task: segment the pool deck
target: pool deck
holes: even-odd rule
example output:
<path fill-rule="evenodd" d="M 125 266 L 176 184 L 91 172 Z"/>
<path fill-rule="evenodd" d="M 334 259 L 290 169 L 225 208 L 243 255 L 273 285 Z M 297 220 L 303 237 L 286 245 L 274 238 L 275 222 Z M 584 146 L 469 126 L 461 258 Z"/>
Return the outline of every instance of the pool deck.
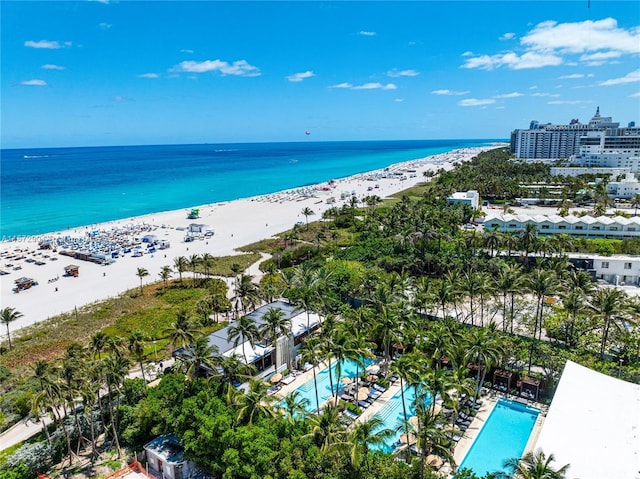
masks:
<path fill-rule="evenodd" d="M 483 403 L 480 409 L 458 443 L 454 451 L 454 459 L 456 464 L 460 464 L 468 452 L 487 419 L 493 410 L 497 402 L 501 398 L 515 400 L 510 396 L 492 392 L 483 398 Z M 376 415 L 381 409 L 400 389 L 400 382 L 398 381 L 393 384 L 368 408 L 357 418 L 356 422 L 366 421 Z M 526 453 L 533 450 L 542 428 L 548 407 L 542 404 L 530 402 L 526 404 L 541 410 L 538 416 L 524 451 Z M 296 372 L 294 380 L 290 383 L 282 386 L 280 390 L 275 393 L 276 398 L 282 399 L 308 381 L 313 379 L 313 368 L 305 372 Z M 316 374 L 328 367 L 328 362 L 322 362 L 316 368 Z M 453 474 L 447 463 L 440 471 L 449 476 Z"/>

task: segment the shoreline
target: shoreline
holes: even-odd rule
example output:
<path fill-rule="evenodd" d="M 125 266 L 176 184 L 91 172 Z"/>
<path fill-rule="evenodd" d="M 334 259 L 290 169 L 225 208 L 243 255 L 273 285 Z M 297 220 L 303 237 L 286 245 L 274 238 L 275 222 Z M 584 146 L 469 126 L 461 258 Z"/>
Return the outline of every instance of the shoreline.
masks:
<path fill-rule="evenodd" d="M 463 148 L 423 158 L 396 163 L 388 167 L 321 183 L 268 194 L 199 206 L 200 214 L 199 219 L 187 219 L 188 208 L 154 213 L 38 235 L 18 237 L 13 240 L 0 242 L 0 270 L 9 274 L 2 275 L 0 295 L 2 308 L 11 307 L 22 313 L 22 317 L 10 324 L 11 333 L 16 334 L 20 329 L 87 305 L 116 296 L 141 284 L 136 272 L 139 267 L 147 269 L 150 275 L 143 280 L 145 284 L 158 281 L 160 269 L 166 265 L 173 267 L 174 258 L 208 253 L 215 257 L 237 254 L 236 248 L 270 237 L 292 228 L 296 223 L 305 221 L 302 210 L 307 207 L 315 212 L 308 221 L 317 221 L 328 208 L 343 206 L 354 196 L 361 200 L 370 194 L 384 198 L 424 181 L 423 172 L 440 168 L 451 169 L 454 162 L 467 161 L 481 152 L 496 148 L 498 144 L 481 147 Z M 91 238 L 87 233 L 95 231 L 109 233 L 113 239 L 133 241 L 146 234 L 156 235 L 159 241 L 168 241 L 171 247 L 134 257 L 130 254 L 118 257 L 113 264 L 102 265 L 66 256 L 39 248 L 38 243 L 45 238 L 62 241 L 68 236 L 80 248 L 90 244 Z M 186 229 L 192 223 L 209 225 L 215 231 L 213 235 L 185 243 Z M 32 278 L 40 284 L 15 294 L 13 290 L 15 280 L 21 277 Z M 64 277 L 64 267 L 71 264 L 80 266 L 78 277 Z M 1 331 L 0 340 L 6 340 L 6 331 Z M 335 199 L 333 203 L 328 202 L 329 197 Z"/>

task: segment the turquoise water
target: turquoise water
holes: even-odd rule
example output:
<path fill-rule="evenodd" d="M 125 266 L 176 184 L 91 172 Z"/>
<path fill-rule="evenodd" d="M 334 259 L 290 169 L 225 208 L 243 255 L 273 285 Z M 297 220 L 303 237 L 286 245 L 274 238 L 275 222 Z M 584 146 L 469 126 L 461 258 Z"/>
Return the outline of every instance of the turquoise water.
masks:
<path fill-rule="evenodd" d="M 510 458 L 521 458 L 540 410 L 500 398 L 459 467 L 471 469 L 476 475 L 483 476 L 488 472 L 502 471 L 503 462 Z"/>
<path fill-rule="evenodd" d="M 410 141 L 365 141 L 227 144 L 19 149 L 0 149 L 0 232 L 3 237 L 40 234 L 134 216 L 248 197 L 321 182 L 385 167 L 391 164 L 425 157 L 461 148 L 491 144 L 494 140 L 414 140 Z"/>
<path fill-rule="evenodd" d="M 401 435 L 405 433 L 404 424 L 404 412 L 402 404 L 402 394 L 399 389 L 375 415 L 377 417 L 383 421 L 383 429 L 389 429 L 394 431 L 394 435 L 389 437 L 385 444 L 377 445 L 372 448 L 391 453 L 394 451 Z M 407 420 L 416 414 L 416 409 L 415 405 L 416 393 L 415 388 L 408 386 L 404 386 L 404 397 L 407 414 Z M 425 405 L 430 404 L 430 398 L 426 398 Z"/>
<path fill-rule="evenodd" d="M 318 391 L 318 397 L 320 406 L 332 396 L 331 383 L 329 374 L 330 370 L 333 383 L 333 387 L 335 392 L 337 378 L 336 373 L 336 363 L 332 361 L 331 370 L 328 367 L 316 374 L 316 378 Z M 316 400 L 314 379 L 312 378 L 300 386 L 295 390 L 299 395 L 300 400 L 308 400 L 305 409 L 309 412 L 316 412 Z M 361 376 L 364 370 L 364 367 L 357 368 L 356 362 L 351 360 L 346 360 L 341 363 L 341 378 L 347 377 L 354 378 L 357 370 Z M 371 360 L 365 360 L 365 366 L 371 363 Z"/>

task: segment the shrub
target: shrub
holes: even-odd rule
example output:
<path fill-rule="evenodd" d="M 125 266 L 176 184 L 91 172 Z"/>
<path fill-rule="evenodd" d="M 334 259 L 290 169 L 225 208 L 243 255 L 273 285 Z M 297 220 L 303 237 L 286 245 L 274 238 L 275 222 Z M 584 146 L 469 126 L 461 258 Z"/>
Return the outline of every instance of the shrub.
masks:
<path fill-rule="evenodd" d="M 27 443 L 22 446 L 8 458 L 4 467 L 5 470 L 11 470 L 19 467 L 22 463 L 29 472 L 32 478 L 37 472 L 41 472 L 50 466 L 53 453 L 51 446 L 45 442 L 38 442 L 36 443 Z"/>

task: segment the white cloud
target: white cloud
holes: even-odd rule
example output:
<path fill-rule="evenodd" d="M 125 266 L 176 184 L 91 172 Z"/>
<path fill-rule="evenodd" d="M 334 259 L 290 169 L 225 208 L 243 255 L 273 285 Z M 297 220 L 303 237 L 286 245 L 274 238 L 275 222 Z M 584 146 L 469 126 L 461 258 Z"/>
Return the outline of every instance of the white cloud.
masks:
<path fill-rule="evenodd" d="M 604 62 L 611 59 L 621 57 L 622 53 L 618 51 L 609 51 L 605 52 L 598 52 L 590 54 L 585 54 L 581 55 L 580 60 L 587 62 Z"/>
<path fill-rule="evenodd" d="M 404 101 L 405 100 L 401 98 L 397 98 L 393 100 L 395 101 L 394 102 L 400 103 Z"/>
<path fill-rule="evenodd" d="M 58 41 L 41 40 L 39 41 L 27 40 L 29 41 L 25 41 L 24 46 L 27 47 L 39 49 L 60 49 L 65 47 L 69 47 L 73 44 L 71 42 L 67 42 L 61 43 Z"/>
<path fill-rule="evenodd" d="M 482 106 L 491 104 L 495 103 L 495 99 L 478 99 L 471 98 L 467 99 L 459 100 L 458 105 L 461 106 L 465 107 L 474 106 Z"/>
<path fill-rule="evenodd" d="M 194 50 L 188 49 L 181 49 L 180 52 L 182 53 L 186 53 L 193 54 L 194 52 Z"/>
<path fill-rule="evenodd" d="M 375 36 L 376 34 L 376 32 L 370 31 L 360 31 L 359 34 L 365 36 Z"/>
<path fill-rule="evenodd" d="M 39 79 L 33 79 L 31 80 L 26 80 L 21 82 L 20 84 L 24 86 L 47 86 L 47 85 L 46 81 Z"/>
<path fill-rule="evenodd" d="M 536 68 L 559 65 L 563 63 L 573 63 L 573 59 L 565 59 L 569 55 L 581 54 L 580 61 L 593 65 L 600 65 L 611 59 L 627 54 L 635 55 L 640 54 L 640 26 L 627 29 L 619 28 L 615 19 L 607 18 L 602 20 L 567 23 L 549 21 L 541 22 L 520 39 L 521 52 L 509 51 L 491 55 L 470 55 L 467 51 L 463 56 L 469 57 L 461 67 L 466 68 L 477 68 L 489 70 L 502 67 L 513 69 Z"/>
<path fill-rule="evenodd" d="M 112 26 L 112 24 L 105 22 L 101 22 L 100 24 L 99 22 L 99 27 L 104 30 L 107 30 L 111 28 Z"/>
<path fill-rule="evenodd" d="M 574 73 L 576 74 L 563 75 L 557 78 L 562 79 L 575 79 L 584 78 L 585 76 L 584 74 Z"/>
<path fill-rule="evenodd" d="M 250 77 L 259 76 L 261 75 L 259 68 L 251 65 L 244 60 L 240 60 L 230 63 L 217 59 L 215 60 L 208 60 L 200 62 L 192 61 L 184 61 L 174 67 L 171 71 L 178 71 L 196 73 L 213 72 L 217 71 L 224 75 L 246 76 Z"/>
<path fill-rule="evenodd" d="M 389 90 L 393 90 L 398 89 L 396 85 L 392 83 L 383 84 L 376 82 L 366 83 L 361 85 L 353 86 L 352 89 L 357 90 L 367 90 L 376 89 Z"/>
<path fill-rule="evenodd" d="M 530 96 L 537 97 L 558 97 L 561 95 L 557 94 L 546 93 L 540 92 L 536 92 L 538 93 L 534 93 Z"/>
<path fill-rule="evenodd" d="M 437 95 L 455 95 L 453 96 L 464 95 L 470 93 L 469 91 L 455 91 L 447 89 L 440 89 L 438 90 L 434 90 L 430 93 Z"/>
<path fill-rule="evenodd" d="M 521 55 L 511 52 L 508 52 L 490 56 L 484 55 L 470 58 L 461 66 L 464 68 L 478 68 L 488 70 L 505 66 L 515 70 L 533 68 L 538 68 L 546 66 L 556 66 L 562 64 L 562 58 L 552 53 L 547 53 L 527 52 Z"/>
<path fill-rule="evenodd" d="M 469 51 L 465 51 L 461 56 L 466 57 L 472 56 L 474 55 L 473 52 Z"/>
<path fill-rule="evenodd" d="M 586 104 L 593 103 L 589 100 L 554 100 L 547 102 L 547 104 L 552 105 L 569 105 Z"/>
<path fill-rule="evenodd" d="M 628 96 L 632 98 L 636 98 L 640 97 L 640 92 L 635 92 L 637 93 L 634 93 L 630 95 Z"/>
<path fill-rule="evenodd" d="M 523 94 L 519 92 L 511 92 L 511 93 L 495 95 L 495 96 L 492 97 L 498 99 L 510 98 L 514 98 L 523 96 Z"/>
<path fill-rule="evenodd" d="M 572 53 L 597 52 L 603 50 L 613 50 L 628 54 L 640 53 L 640 29 L 636 27 L 628 30 L 618 28 L 617 22 L 613 17 L 600 20 L 569 23 L 559 23 L 552 21 L 542 22 L 521 39 L 521 44 L 536 50 L 557 50 L 561 52 Z"/>
<path fill-rule="evenodd" d="M 110 99 L 114 102 L 119 103 L 134 101 L 132 98 L 127 97 L 117 95 L 119 96 L 115 96 Z"/>
<path fill-rule="evenodd" d="M 49 70 L 65 70 L 66 68 L 66 67 L 53 64 L 45 64 L 41 66 L 42 69 Z"/>
<path fill-rule="evenodd" d="M 512 32 L 508 32 L 499 37 L 499 40 L 503 41 L 508 40 L 515 38 L 516 34 Z"/>
<path fill-rule="evenodd" d="M 291 82 L 300 82 L 308 78 L 314 77 L 315 75 L 312 71 L 308 70 L 308 71 L 296 73 L 287 76 L 286 79 Z"/>
<path fill-rule="evenodd" d="M 137 76 L 141 78 L 154 79 L 159 78 L 159 75 L 156 73 L 144 73 L 146 74 L 141 74 Z"/>
<path fill-rule="evenodd" d="M 412 69 L 400 70 L 399 70 L 395 68 L 387 72 L 388 77 L 414 77 L 420 75 L 420 72 L 417 71 Z"/>
<path fill-rule="evenodd" d="M 397 86 L 393 83 L 383 84 L 377 82 L 375 83 L 367 83 L 360 85 L 353 85 L 347 82 L 343 82 L 335 85 L 330 86 L 329 88 L 341 89 L 362 90 L 371 90 L 375 89 L 388 90 L 396 90 Z"/>
<path fill-rule="evenodd" d="M 607 86 L 623 84 L 629 83 L 640 82 L 640 69 L 634 71 L 629 73 L 623 77 L 612 79 L 606 80 L 598 83 L 598 85 L 603 86 Z"/>

